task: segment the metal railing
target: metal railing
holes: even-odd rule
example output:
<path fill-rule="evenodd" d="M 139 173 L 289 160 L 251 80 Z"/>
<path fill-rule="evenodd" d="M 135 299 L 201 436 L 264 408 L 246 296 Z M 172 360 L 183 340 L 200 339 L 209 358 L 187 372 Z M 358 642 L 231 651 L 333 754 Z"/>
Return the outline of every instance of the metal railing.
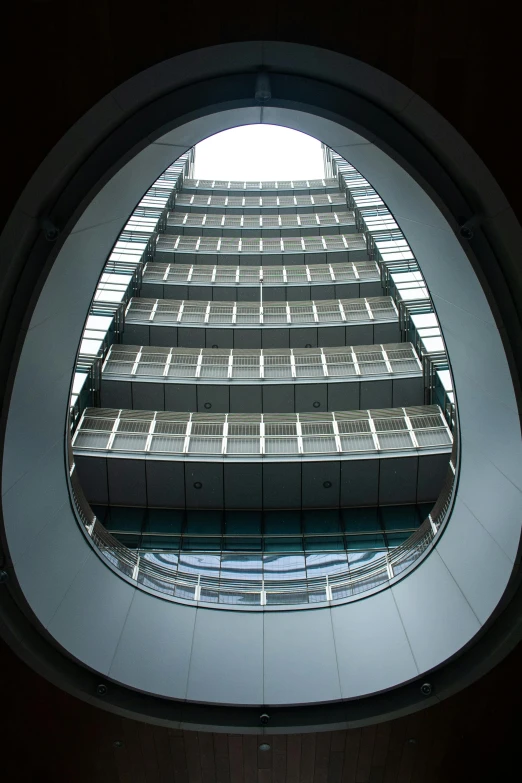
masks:
<path fill-rule="evenodd" d="M 179 573 L 149 559 L 151 554 L 129 549 L 114 538 L 96 517 L 84 497 L 74 465 L 71 472 L 71 488 L 75 506 L 84 529 L 100 552 L 113 566 L 137 585 L 169 598 L 191 601 L 248 608 L 274 606 L 316 605 L 341 600 L 354 600 L 375 589 L 383 589 L 400 576 L 404 576 L 435 541 L 450 512 L 455 485 L 455 461 L 456 447 L 454 447 L 452 459 L 440 496 L 430 515 L 406 541 L 368 564 L 321 576 L 290 580 L 233 580 L 199 574 Z"/>

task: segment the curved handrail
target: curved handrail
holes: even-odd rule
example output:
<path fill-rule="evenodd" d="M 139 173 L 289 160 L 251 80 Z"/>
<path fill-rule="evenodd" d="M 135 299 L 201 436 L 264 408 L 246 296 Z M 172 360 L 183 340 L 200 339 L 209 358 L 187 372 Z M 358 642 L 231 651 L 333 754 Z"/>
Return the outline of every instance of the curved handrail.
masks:
<path fill-rule="evenodd" d="M 254 606 L 307 604 L 315 606 L 319 603 L 360 597 L 368 591 L 384 587 L 414 564 L 432 543 L 446 520 L 451 506 L 455 481 L 454 461 L 457 447 L 454 443 L 453 455 L 439 498 L 428 518 L 404 543 L 371 563 L 328 575 L 297 580 L 234 580 L 202 575 L 180 574 L 147 558 L 154 552 L 145 553 L 129 549 L 114 538 L 96 517 L 85 498 L 73 464 L 70 475 L 71 492 L 77 512 L 85 530 L 102 555 L 116 568 L 137 584 L 165 597 L 207 603 L 242 606 L 250 608 Z"/>

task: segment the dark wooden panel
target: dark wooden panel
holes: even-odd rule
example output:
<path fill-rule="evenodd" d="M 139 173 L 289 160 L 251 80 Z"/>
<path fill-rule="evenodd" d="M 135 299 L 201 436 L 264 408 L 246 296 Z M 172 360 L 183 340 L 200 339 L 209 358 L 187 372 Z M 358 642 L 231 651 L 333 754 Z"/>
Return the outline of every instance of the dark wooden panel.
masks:
<path fill-rule="evenodd" d="M 342 779 L 343 783 L 356 783 L 356 775 L 361 733 L 360 730 L 352 730 L 346 732 L 345 749 L 345 756 L 343 770 L 343 775 Z"/>
<path fill-rule="evenodd" d="M 243 737 L 243 751 L 244 779 L 245 783 L 257 783 L 257 759 L 258 737 L 251 735 L 247 735 Z"/>
<path fill-rule="evenodd" d="M 301 746 L 301 758 L 300 779 L 300 783 L 313 783 L 315 759 L 316 739 L 316 735 L 312 734 L 303 735 L 303 740 Z"/>
<path fill-rule="evenodd" d="M 187 744 L 186 739 L 181 732 L 169 731 L 169 736 L 172 761 L 172 769 L 175 783 L 191 783 L 191 779 L 187 762 Z M 196 771 L 198 774 L 200 769 L 197 757 L 194 760 Z M 199 743 L 196 748 L 199 755 Z"/>
<path fill-rule="evenodd" d="M 302 736 L 299 734 L 293 734 L 288 736 L 287 741 L 287 783 L 300 783 L 301 755 L 301 748 Z"/>
<path fill-rule="evenodd" d="M 215 783 L 215 771 L 214 752 L 213 735 L 210 733 L 198 732 L 199 749 L 202 778 L 202 783 Z"/>
<path fill-rule="evenodd" d="M 244 778 L 243 773 L 243 741 L 241 735 L 228 735 L 230 773 L 230 777 L 231 783 L 243 783 Z"/>
<path fill-rule="evenodd" d="M 226 734 L 214 734 L 214 747 L 215 769 L 215 779 L 216 783 L 230 783 L 230 774 L 229 751 L 228 738 Z"/>
<path fill-rule="evenodd" d="M 189 779 L 189 783 L 202 783 L 202 777 L 200 760 L 199 739 L 197 732 L 186 732 L 184 740 L 187 764 Z"/>
<path fill-rule="evenodd" d="M 322 732 L 317 735 L 314 770 L 314 783 L 328 783 L 328 772 L 331 738 L 331 732 Z"/>
<path fill-rule="evenodd" d="M 287 737 L 284 735 L 273 735 L 273 764 L 272 768 L 273 772 L 273 783 L 286 783 L 287 777 Z"/>
<path fill-rule="evenodd" d="M 172 783 L 173 777 L 173 759 L 171 754 L 170 739 L 169 732 L 162 727 L 153 726 L 155 750 L 158 766 L 158 779 L 159 783 Z"/>
<path fill-rule="evenodd" d="M 368 783 L 370 775 L 374 750 L 376 729 L 375 726 L 366 727 L 361 730 L 361 737 L 357 765 L 356 779 L 357 783 Z"/>

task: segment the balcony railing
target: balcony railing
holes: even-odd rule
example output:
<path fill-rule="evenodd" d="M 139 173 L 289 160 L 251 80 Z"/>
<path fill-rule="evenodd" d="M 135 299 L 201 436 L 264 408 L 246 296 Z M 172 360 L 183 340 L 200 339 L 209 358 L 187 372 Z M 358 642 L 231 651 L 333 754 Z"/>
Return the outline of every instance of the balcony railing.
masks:
<path fill-rule="evenodd" d="M 83 527 L 101 554 L 112 566 L 137 585 L 169 599 L 249 608 L 278 606 L 316 605 L 339 601 L 356 600 L 371 591 L 383 589 L 413 568 L 436 540 L 451 511 L 455 482 L 455 443 L 449 469 L 438 500 L 429 516 L 406 542 L 367 564 L 319 577 L 289 580 L 232 580 L 198 574 L 178 573 L 150 559 L 151 552 L 146 553 L 130 549 L 116 540 L 104 527 L 94 514 L 85 499 L 73 465 L 71 476 L 71 490 L 77 513 Z"/>

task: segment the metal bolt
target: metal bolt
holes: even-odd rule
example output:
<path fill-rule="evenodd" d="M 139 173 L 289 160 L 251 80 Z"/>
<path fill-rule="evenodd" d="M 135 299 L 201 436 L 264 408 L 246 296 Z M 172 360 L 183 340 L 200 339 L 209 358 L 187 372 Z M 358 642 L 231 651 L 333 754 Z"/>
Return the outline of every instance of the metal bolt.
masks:
<path fill-rule="evenodd" d="M 108 689 L 106 685 L 102 683 L 97 685 L 96 692 L 98 695 L 102 696 L 106 694 Z"/>
<path fill-rule="evenodd" d="M 429 683 L 423 683 L 421 687 L 421 691 L 422 695 L 427 697 L 431 695 L 432 693 L 432 685 Z"/>
<path fill-rule="evenodd" d="M 323 483 L 323 487 L 327 489 L 332 487 L 332 482 L 328 481 L 324 481 Z"/>
<path fill-rule="evenodd" d="M 201 489 L 202 487 L 202 483 L 198 481 L 196 481 L 195 483 L 194 481 L 193 487 L 197 489 Z"/>
<path fill-rule="evenodd" d="M 469 240 L 473 238 L 474 234 L 474 233 L 471 228 L 467 227 L 462 227 L 460 230 L 460 235 L 465 239 Z"/>
<path fill-rule="evenodd" d="M 264 725 L 268 724 L 270 717 L 268 714 L 264 713 L 260 715 L 260 722 L 263 726 Z"/>
<path fill-rule="evenodd" d="M 205 402 L 207 403 L 204 403 L 204 408 L 206 409 L 210 409 L 212 406 L 213 405 L 209 402 Z"/>
<path fill-rule="evenodd" d="M 321 403 L 318 401 L 314 401 L 313 403 L 313 407 L 315 408 L 319 408 Z"/>
<path fill-rule="evenodd" d="M 46 218 L 41 221 L 41 227 L 44 233 L 45 239 L 48 241 L 55 241 L 58 236 L 60 232 L 58 227 L 48 218 Z"/>

